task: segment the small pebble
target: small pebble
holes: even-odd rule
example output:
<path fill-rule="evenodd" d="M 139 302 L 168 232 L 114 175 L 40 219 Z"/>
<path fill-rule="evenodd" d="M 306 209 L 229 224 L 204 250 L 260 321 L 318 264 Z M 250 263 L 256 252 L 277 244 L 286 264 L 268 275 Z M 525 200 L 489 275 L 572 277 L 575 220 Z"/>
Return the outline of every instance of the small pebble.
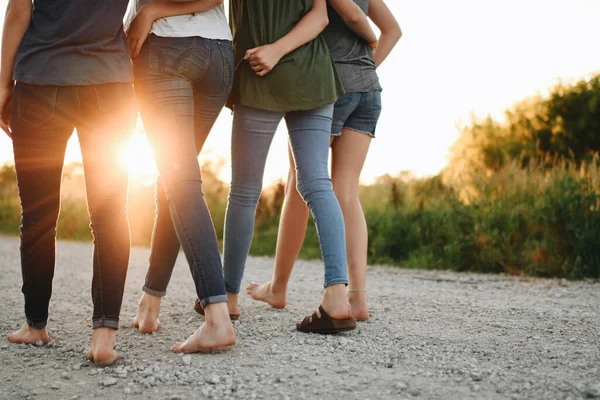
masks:
<path fill-rule="evenodd" d="M 584 393 L 585 397 L 594 399 L 596 398 L 600 398 L 600 383 L 586 389 Z"/>
<path fill-rule="evenodd" d="M 102 383 L 102 385 L 105 387 L 109 387 L 117 384 L 118 383 L 118 379 L 113 377 L 106 377 Z"/>

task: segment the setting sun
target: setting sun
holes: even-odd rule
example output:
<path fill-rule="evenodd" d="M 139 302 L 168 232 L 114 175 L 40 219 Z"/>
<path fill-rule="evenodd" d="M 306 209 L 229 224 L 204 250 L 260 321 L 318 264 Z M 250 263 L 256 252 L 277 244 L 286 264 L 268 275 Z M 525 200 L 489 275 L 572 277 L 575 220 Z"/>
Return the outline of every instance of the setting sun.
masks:
<path fill-rule="evenodd" d="M 144 134 L 138 133 L 137 132 L 130 142 L 123 151 L 123 159 L 130 171 L 130 177 L 138 183 L 145 184 L 153 184 L 155 179 L 156 169 L 151 148 Z"/>

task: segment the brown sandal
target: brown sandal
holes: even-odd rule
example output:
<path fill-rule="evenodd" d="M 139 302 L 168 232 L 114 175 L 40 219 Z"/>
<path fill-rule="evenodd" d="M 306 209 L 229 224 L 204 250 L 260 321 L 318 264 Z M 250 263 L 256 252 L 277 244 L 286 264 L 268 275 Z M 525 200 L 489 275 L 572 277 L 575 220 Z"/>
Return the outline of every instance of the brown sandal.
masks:
<path fill-rule="evenodd" d="M 204 309 L 203 308 L 199 299 L 196 299 L 194 305 L 194 310 L 199 314 L 203 316 L 205 315 Z M 229 314 L 230 318 L 232 321 L 239 320 L 239 315 L 237 315 Z"/>
<path fill-rule="evenodd" d="M 297 330 L 307 333 L 330 334 L 353 330 L 356 328 L 356 322 L 355 318 L 341 319 L 335 319 L 329 316 L 325 311 L 321 305 L 319 309 L 310 316 L 305 318 L 302 322 L 297 323 Z"/>

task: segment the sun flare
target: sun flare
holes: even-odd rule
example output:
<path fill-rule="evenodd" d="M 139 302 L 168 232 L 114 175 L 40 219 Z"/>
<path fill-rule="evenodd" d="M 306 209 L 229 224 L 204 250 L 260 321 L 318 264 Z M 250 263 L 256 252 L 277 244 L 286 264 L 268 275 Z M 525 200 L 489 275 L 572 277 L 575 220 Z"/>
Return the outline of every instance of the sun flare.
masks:
<path fill-rule="evenodd" d="M 151 148 L 144 134 L 136 134 L 125 148 L 123 152 L 123 159 L 129 169 L 131 179 L 138 183 L 145 184 L 150 184 L 154 183 L 156 172 L 156 168 Z"/>

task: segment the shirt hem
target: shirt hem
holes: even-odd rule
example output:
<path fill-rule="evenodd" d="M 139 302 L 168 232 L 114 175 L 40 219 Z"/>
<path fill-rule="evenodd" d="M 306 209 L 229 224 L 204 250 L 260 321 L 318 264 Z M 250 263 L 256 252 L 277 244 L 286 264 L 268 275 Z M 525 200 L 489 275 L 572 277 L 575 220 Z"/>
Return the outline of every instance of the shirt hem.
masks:
<path fill-rule="evenodd" d="M 285 112 L 304 111 L 308 111 L 318 109 L 335 103 L 339 97 L 338 98 L 318 103 L 309 103 L 287 107 L 276 107 L 268 106 L 254 102 L 237 101 L 230 104 L 232 111 L 236 105 L 240 105 L 257 109 L 275 112 Z"/>
<path fill-rule="evenodd" d="M 130 83 L 132 84 L 134 80 L 132 75 L 130 78 L 101 80 L 77 80 L 71 81 L 51 79 L 37 79 L 25 76 L 15 75 L 13 79 L 18 82 L 31 85 L 50 86 L 86 86 L 99 85 L 113 83 Z"/>
<path fill-rule="evenodd" d="M 159 32 L 152 30 L 151 33 L 157 36 L 167 38 L 172 37 L 176 38 L 189 37 L 199 37 L 210 40 L 222 40 L 233 41 L 232 36 L 224 37 L 218 35 L 214 36 L 207 35 L 195 32 L 186 32 L 182 31 L 168 32 Z"/>

